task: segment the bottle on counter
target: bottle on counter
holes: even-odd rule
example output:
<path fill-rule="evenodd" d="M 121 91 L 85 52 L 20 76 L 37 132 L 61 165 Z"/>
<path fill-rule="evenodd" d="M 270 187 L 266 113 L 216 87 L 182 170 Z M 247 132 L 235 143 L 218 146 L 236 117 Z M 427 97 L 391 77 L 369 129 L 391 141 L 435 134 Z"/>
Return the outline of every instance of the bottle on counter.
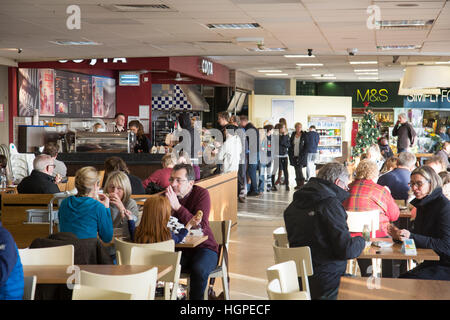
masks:
<path fill-rule="evenodd" d="M 363 228 L 362 236 L 366 242 L 370 242 L 370 236 L 369 225 L 365 224 Z"/>

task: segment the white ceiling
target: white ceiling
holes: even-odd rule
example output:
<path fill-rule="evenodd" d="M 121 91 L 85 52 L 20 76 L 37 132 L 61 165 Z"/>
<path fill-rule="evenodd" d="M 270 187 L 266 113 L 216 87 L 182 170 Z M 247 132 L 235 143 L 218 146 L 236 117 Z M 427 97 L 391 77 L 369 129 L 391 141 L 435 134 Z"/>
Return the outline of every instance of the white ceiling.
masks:
<path fill-rule="evenodd" d="M 289 75 L 280 78 L 314 79 L 311 74 L 334 74 L 337 81 L 360 81 L 353 69 L 378 69 L 378 79 L 382 81 L 399 81 L 407 62 L 450 61 L 450 3 L 443 0 L 422 1 L 317 0 L 98 0 L 95 5 L 92 0 L 0 0 L 0 57 L 20 61 L 34 61 L 83 58 L 177 56 L 206 56 L 233 69 L 239 70 L 258 78 L 273 78 L 257 71 L 261 69 L 278 69 Z M 412 30 L 372 30 L 367 27 L 368 14 L 366 10 L 371 5 L 379 6 L 382 20 L 393 20 L 436 19 L 431 28 Z M 111 4 L 165 4 L 171 8 L 167 12 L 114 12 L 104 7 Z M 66 8 L 75 2 L 81 7 L 81 30 L 67 30 L 66 23 L 68 16 Z M 261 28 L 250 30 L 211 30 L 206 27 L 207 23 L 259 23 Z M 264 38 L 264 47 L 269 48 L 282 47 L 287 48 L 287 52 L 249 52 L 247 48 L 256 48 L 256 42 L 236 43 L 236 37 Z M 90 40 L 103 44 L 96 46 L 63 46 L 49 43 L 53 40 Z M 420 50 L 377 51 L 379 45 L 422 45 Z M 314 58 L 285 58 L 283 54 L 306 54 L 308 48 L 313 49 Z M 324 63 L 323 67 L 307 67 L 297 68 L 296 64 L 305 62 Z M 348 61 L 357 61 L 376 60 L 378 65 L 350 65 Z M 348 55 L 347 48 L 357 48 L 358 52 L 353 57 Z M 5 48 L 22 48 L 23 52 L 5 50 Z M 394 65 L 392 57 L 397 55 L 401 57 Z"/>

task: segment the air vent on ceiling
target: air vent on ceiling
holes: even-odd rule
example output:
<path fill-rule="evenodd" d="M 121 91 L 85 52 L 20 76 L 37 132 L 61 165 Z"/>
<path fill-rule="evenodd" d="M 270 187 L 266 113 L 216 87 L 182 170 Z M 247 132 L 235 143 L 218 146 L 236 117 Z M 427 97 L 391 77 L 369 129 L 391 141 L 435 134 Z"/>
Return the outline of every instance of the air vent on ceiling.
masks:
<path fill-rule="evenodd" d="M 177 11 L 168 6 L 164 4 L 114 4 L 110 5 L 99 5 L 109 10 L 117 12 L 173 12 Z"/>

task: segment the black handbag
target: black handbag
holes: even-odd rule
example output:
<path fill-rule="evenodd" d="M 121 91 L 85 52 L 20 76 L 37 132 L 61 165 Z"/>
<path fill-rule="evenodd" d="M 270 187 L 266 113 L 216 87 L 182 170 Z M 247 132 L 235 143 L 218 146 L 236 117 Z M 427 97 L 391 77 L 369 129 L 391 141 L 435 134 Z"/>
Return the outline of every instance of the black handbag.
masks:
<path fill-rule="evenodd" d="M 149 183 L 145 189 L 146 194 L 155 194 L 165 190 L 166 189 L 153 182 L 149 182 Z"/>

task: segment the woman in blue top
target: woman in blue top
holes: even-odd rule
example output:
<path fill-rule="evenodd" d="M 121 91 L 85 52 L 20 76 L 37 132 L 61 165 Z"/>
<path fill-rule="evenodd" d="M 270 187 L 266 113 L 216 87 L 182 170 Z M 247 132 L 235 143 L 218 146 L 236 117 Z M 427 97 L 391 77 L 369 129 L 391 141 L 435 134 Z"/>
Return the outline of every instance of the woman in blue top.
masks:
<path fill-rule="evenodd" d="M 97 238 L 97 233 L 103 242 L 107 243 L 111 242 L 113 234 L 113 227 L 109 203 L 109 198 L 103 194 L 99 194 L 99 179 L 97 170 L 93 167 L 83 167 L 76 172 L 75 179 L 75 186 L 78 192 L 76 196 L 71 196 L 63 200 L 58 211 L 59 223 L 61 232 L 72 232 L 80 239 L 93 238 Z"/>
<path fill-rule="evenodd" d="M 187 223 L 185 227 L 180 230 L 178 234 L 171 232 L 167 225 L 170 218 L 172 209 L 168 197 L 159 195 L 147 199 L 145 203 L 142 217 L 139 225 L 134 231 L 133 229 L 134 223 L 130 222 L 130 232 L 133 242 L 138 243 L 153 243 L 165 241 L 172 239 L 177 243 L 181 242 L 186 236 L 191 228 L 191 227 L 196 226 L 201 222 L 202 218 L 201 216 L 196 215 Z"/>

